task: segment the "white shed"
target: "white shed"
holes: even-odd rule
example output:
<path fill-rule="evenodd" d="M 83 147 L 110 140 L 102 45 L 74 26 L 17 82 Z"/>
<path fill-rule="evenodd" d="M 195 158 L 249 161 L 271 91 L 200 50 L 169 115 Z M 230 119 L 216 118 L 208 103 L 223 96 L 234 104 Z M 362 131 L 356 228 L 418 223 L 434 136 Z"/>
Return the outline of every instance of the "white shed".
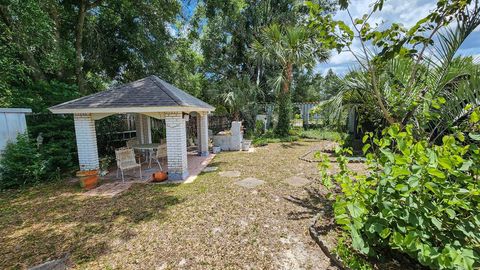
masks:
<path fill-rule="evenodd" d="M 6 146 L 9 141 L 15 141 L 15 140 L 19 133 L 25 133 L 27 130 L 25 114 L 32 112 L 31 109 L 21 108 L 0 108 L 0 154 L 4 150 Z"/>

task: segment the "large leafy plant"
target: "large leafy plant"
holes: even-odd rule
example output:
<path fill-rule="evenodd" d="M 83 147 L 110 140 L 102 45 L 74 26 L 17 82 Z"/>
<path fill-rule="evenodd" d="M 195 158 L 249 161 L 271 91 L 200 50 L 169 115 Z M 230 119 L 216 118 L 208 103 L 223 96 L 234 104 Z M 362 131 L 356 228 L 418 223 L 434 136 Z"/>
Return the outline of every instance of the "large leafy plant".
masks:
<path fill-rule="evenodd" d="M 478 128 L 480 117 L 479 110 L 475 110 L 469 119 L 469 126 L 464 128 L 465 132 L 444 136 L 440 145 L 432 145 L 425 139 L 414 139 L 411 124 L 402 130 L 399 123 L 385 129 L 379 139 L 368 133 L 364 138 L 364 151 L 369 152 L 367 156 L 369 171 L 368 175 L 360 175 L 348 169 L 345 155 L 352 151 L 338 149 L 341 154 L 337 160 L 340 165 L 340 172 L 332 177 L 327 174 L 328 163 L 326 158 L 320 165 L 324 185 L 332 190 L 336 189 L 340 191 L 336 196 L 334 210 L 336 222 L 346 230 L 351 237 L 353 248 L 364 254 L 374 256 L 386 248 L 398 250 L 410 256 L 426 266 L 436 269 L 472 269 L 480 266 L 480 185 L 478 181 L 480 176 L 480 154 Z"/>
<path fill-rule="evenodd" d="M 471 111 L 463 111 L 465 104 L 470 103 L 473 109 L 479 106 L 478 97 L 478 67 L 469 59 L 458 57 L 460 47 L 469 36 L 480 24 L 480 5 L 478 0 L 467 0 L 437 1 L 437 6 L 426 17 L 419 20 L 414 26 L 407 28 L 399 24 L 373 26 L 369 21 L 375 12 L 382 9 L 384 0 L 378 0 L 373 3 L 371 12 L 359 18 L 353 18 L 348 10 L 348 2 L 344 5 L 350 18 L 350 27 L 344 22 L 325 17 L 318 5 L 309 4 L 312 15 L 311 27 L 328 36 L 328 40 L 340 51 L 349 51 L 357 61 L 357 70 L 346 79 L 339 94 L 323 104 L 321 110 L 330 107 L 337 109 L 336 117 L 341 117 L 340 111 L 355 107 L 370 119 L 380 119 L 380 123 L 373 123 L 379 128 L 398 123 L 403 128 L 406 124 L 413 123 L 417 131 L 431 133 L 431 140 L 436 140 L 451 132 L 451 128 L 467 118 Z M 446 102 L 442 109 L 444 117 L 436 119 L 425 119 L 423 112 L 437 106 L 436 102 L 442 96 Z M 352 47 L 352 40 L 357 40 L 360 45 L 359 50 Z"/>

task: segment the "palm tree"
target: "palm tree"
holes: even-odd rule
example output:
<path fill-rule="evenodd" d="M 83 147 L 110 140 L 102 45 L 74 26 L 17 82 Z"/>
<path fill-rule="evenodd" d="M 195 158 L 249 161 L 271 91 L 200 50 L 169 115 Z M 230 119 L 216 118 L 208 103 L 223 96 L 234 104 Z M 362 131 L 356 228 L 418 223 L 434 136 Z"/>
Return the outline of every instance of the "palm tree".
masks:
<path fill-rule="evenodd" d="M 250 82 L 250 79 L 246 76 L 240 78 L 235 78 L 222 81 L 214 91 L 217 97 L 217 101 L 223 106 L 234 121 L 239 121 L 242 114 L 245 115 L 254 107 L 257 105 L 257 100 L 262 97 L 262 93 L 258 87 L 254 84 Z"/>
<path fill-rule="evenodd" d="M 348 110 L 354 107 L 365 112 L 363 116 L 375 121 L 379 129 L 389 124 L 398 123 L 403 126 L 409 123 L 416 125 L 418 133 L 425 132 L 432 142 L 436 141 L 452 127 L 459 125 L 480 105 L 480 66 L 470 57 L 462 57 L 456 56 L 459 49 L 465 40 L 480 23 L 480 8 L 477 4 L 464 19 L 458 20 L 454 28 L 444 28 L 436 33 L 435 44 L 424 47 L 429 51 L 416 59 L 403 56 L 398 56 L 385 62 L 375 63 L 369 63 L 375 70 L 375 75 L 368 69 L 357 70 L 344 80 L 341 91 L 334 97 L 320 105 L 316 110 L 322 110 L 328 107 L 336 109 L 335 117 L 340 117 L 342 111 Z M 378 104 L 379 96 L 384 106 L 380 111 Z M 465 110 L 466 104 L 470 104 L 469 109 Z M 367 55 L 371 59 L 376 55 Z M 368 66 L 363 62 L 363 67 Z"/>
<path fill-rule="evenodd" d="M 264 29 L 259 37 L 253 42 L 253 51 L 255 56 L 262 61 L 267 62 L 278 67 L 279 73 L 276 77 L 271 80 L 274 87 L 278 91 L 277 104 L 279 111 L 279 116 L 277 125 L 275 129 L 276 134 L 280 136 L 287 136 L 290 128 L 291 108 L 291 98 L 290 87 L 293 80 L 293 69 L 312 68 L 315 63 L 326 61 L 329 55 L 327 50 L 322 48 L 322 44 L 315 40 L 314 32 L 305 26 L 289 26 L 283 27 L 277 24 L 272 24 Z"/>

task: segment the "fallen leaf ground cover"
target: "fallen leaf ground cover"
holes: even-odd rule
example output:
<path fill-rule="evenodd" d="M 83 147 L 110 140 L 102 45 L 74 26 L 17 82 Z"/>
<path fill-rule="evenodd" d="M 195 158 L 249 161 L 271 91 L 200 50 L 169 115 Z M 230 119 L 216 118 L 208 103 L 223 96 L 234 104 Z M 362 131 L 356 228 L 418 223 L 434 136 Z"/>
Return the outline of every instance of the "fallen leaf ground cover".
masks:
<path fill-rule="evenodd" d="M 293 197 L 308 199 L 313 190 L 320 188 L 316 163 L 302 161 L 297 158 L 327 142 L 301 142 L 279 143 L 257 148 L 254 153 L 234 152 L 219 153 L 209 166 L 217 166 L 218 170 L 201 174 L 192 184 L 135 184 L 127 191 L 113 198 L 85 197 L 77 184 L 66 181 L 41 185 L 18 191 L 0 192 L 0 269 L 23 269 L 68 254 L 73 267 L 81 269 L 319 269 L 329 269 L 330 263 L 308 235 L 308 224 L 322 202 L 317 202 L 314 208 L 303 207 L 287 199 Z M 266 183 L 250 189 L 236 185 L 235 182 L 249 177 L 258 178 Z M 286 179 L 294 176 L 311 180 L 306 186 L 293 186 L 286 183 Z M 240 177 L 221 177 L 221 171 L 239 171 Z"/>

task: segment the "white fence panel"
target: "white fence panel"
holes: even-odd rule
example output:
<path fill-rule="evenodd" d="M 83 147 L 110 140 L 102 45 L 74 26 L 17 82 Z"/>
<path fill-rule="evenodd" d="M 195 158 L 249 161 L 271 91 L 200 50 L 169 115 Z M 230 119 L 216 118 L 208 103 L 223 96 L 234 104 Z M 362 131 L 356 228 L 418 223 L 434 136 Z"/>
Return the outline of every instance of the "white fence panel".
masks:
<path fill-rule="evenodd" d="M 25 115 L 27 113 L 31 113 L 30 109 L 5 108 L 4 108 L 0 108 L 0 152 L 4 150 L 6 146 L 9 141 L 15 141 L 15 140 L 19 133 L 24 133 L 27 129 Z"/>

